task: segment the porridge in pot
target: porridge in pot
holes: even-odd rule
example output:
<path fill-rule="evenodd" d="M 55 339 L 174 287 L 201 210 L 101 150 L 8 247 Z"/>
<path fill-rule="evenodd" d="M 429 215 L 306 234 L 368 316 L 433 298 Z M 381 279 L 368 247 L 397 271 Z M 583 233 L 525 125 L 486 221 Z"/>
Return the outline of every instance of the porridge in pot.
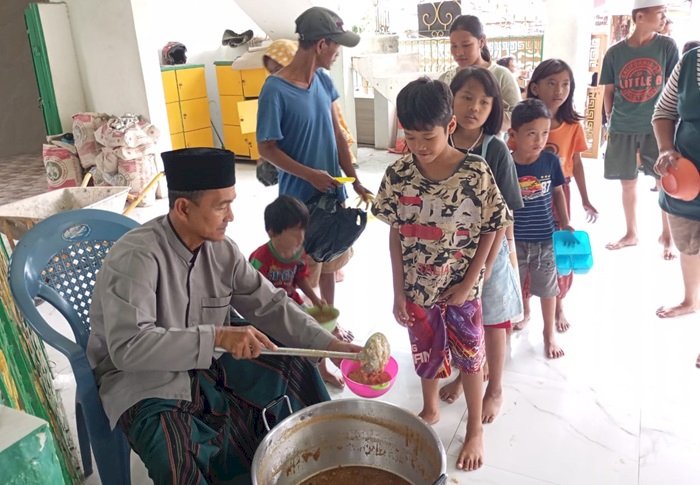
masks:
<path fill-rule="evenodd" d="M 395 474 L 387 471 L 372 467 L 364 466 L 342 466 L 318 473 L 302 482 L 301 485 L 357 485 L 358 483 L 390 485 L 412 485 L 410 482 Z"/>

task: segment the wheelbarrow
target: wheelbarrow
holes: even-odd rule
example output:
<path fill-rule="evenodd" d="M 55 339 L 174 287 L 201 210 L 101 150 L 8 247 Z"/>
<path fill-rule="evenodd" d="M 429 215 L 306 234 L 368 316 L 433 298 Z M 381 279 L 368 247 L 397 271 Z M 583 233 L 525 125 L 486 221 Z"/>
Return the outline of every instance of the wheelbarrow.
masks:
<path fill-rule="evenodd" d="M 127 215 L 134 210 L 147 194 L 157 183 L 164 174 L 159 171 L 139 195 L 135 196 L 128 206 L 124 208 L 127 201 L 130 187 L 124 186 L 86 187 L 90 177 L 86 175 L 80 187 L 72 187 L 55 190 L 0 206 L 0 231 L 6 235 L 11 249 L 15 248 L 15 241 L 19 240 L 26 232 L 38 222 L 50 216 L 59 212 L 84 208 L 92 208 L 118 212 Z"/>

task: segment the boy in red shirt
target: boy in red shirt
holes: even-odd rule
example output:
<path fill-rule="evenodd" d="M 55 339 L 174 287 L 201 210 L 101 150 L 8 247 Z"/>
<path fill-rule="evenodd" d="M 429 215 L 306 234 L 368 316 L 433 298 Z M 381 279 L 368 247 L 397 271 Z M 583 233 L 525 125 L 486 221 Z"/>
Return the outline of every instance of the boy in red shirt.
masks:
<path fill-rule="evenodd" d="M 264 214 L 265 228 L 270 238 L 268 242 L 255 250 L 248 259 L 252 265 L 276 287 L 284 289 L 289 297 L 296 301 L 299 305 L 303 305 L 303 298 L 296 289 L 300 289 L 309 299 L 314 306 L 321 306 L 325 304 L 316 294 L 309 283 L 309 274 L 306 256 L 303 247 L 305 233 L 309 220 L 309 212 L 305 205 L 297 199 L 290 196 L 282 195 L 266 207 Z"/>
<path fill-rule="evenodd" d="M 309 213 L 307 208 L 299 199 L 286 195 L 280 195 L 277 199 L 267 206 L 264 213 L 265 228 L 270 238 L 268 242 L 255 250 L 249 258 L 251 264 L 276 287 L 284 289 L 289 297 L 303 306 L 303 299 L 298 290 L 308 297 L 313 306 L 321 307 L 326 305 L 325 301 L 317 296 L 310 283 L 307 257 L 303 248 L 305 232 L 309 222 Z M 329 369 L 327 362 L 322 362 L 319 371 L 324 381 L 335 387 L 344 388 L 344 380 Z M 337 328 L 334 334 L 339 335 Z M 348 338 L 353 339 L 350 332 Z"/>

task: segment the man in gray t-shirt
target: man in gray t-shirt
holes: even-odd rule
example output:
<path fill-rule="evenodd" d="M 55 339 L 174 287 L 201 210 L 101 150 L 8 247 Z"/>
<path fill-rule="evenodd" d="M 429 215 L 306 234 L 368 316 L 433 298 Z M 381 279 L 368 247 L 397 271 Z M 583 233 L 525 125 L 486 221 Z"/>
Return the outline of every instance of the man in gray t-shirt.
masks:
<path fill-rule="evenodd" d="M 651 119 L 656 102 L 679 57 L 677 47 L 672 38 L 657 34 L 665 22 L 666 2 L 650 0 L 635 0 L 632 15 L 636 27 L 631 36 L 611 47 L 604 56 L 600 83 L 605 85 L 604 104 L 606 114 L 609 120 L 607 149 L 605 155 L 605 175 L 607 179 L 620 180 L 622 185 L 622 199 L 626 222 L 626 233 L 619 241 L 609 243 L 606 247 L 612 250 L 637 245 L 636 202 L 636 186 L 638 170 L 655 177 L 653 167 L 658 155 L 658 149 L 652 130 Z M 673 258 L 671 238 L 667 220 L 662 212 L 662 229 L 661 241 L 664 247 L 664 258 L 669 259 Z"/>

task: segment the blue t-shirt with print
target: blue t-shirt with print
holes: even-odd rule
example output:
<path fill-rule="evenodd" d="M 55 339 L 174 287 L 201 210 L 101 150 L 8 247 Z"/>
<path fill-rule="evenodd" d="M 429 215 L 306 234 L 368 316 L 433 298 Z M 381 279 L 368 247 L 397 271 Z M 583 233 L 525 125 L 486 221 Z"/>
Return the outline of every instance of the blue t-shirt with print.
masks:
<path fill-rule="evenodd" d="M 552 195 L 555 187 L 562 185 L 565 181 L 558 157 L 550 152 L 542 152 L 537 160 L 531 164 L 525 165 L 520 164 L 516 161 L 516 168 L 524 207 L 514 210 L 514 236 L 516 240 L 533 242 L 550 240 L 555 229 L 555 224 L 552 209 Z"/>
<path fill-rule="evenodd" d="M 258 100 L 257 135 L 257 142 L 275 140 L 279 148 L 297 162 L 312 168 L 326 171 L 332 176 L 341 176 L 338 153 L 332 119 L 331 109 L 333 101 L 338 98 L 338 94 L 328 73 L 320 67 L 316 71 L 309 88 L 303 88 L 277 76 L 269 76 L 266 80 Z M 320 192 L 305 180 L 280 170 L 279 175 L 279 194 L 293 196 L 305 202 Z M 345 190 L 342 186 L 338 190 L 338 198 L 344 201 L 347 197 Z"/>

